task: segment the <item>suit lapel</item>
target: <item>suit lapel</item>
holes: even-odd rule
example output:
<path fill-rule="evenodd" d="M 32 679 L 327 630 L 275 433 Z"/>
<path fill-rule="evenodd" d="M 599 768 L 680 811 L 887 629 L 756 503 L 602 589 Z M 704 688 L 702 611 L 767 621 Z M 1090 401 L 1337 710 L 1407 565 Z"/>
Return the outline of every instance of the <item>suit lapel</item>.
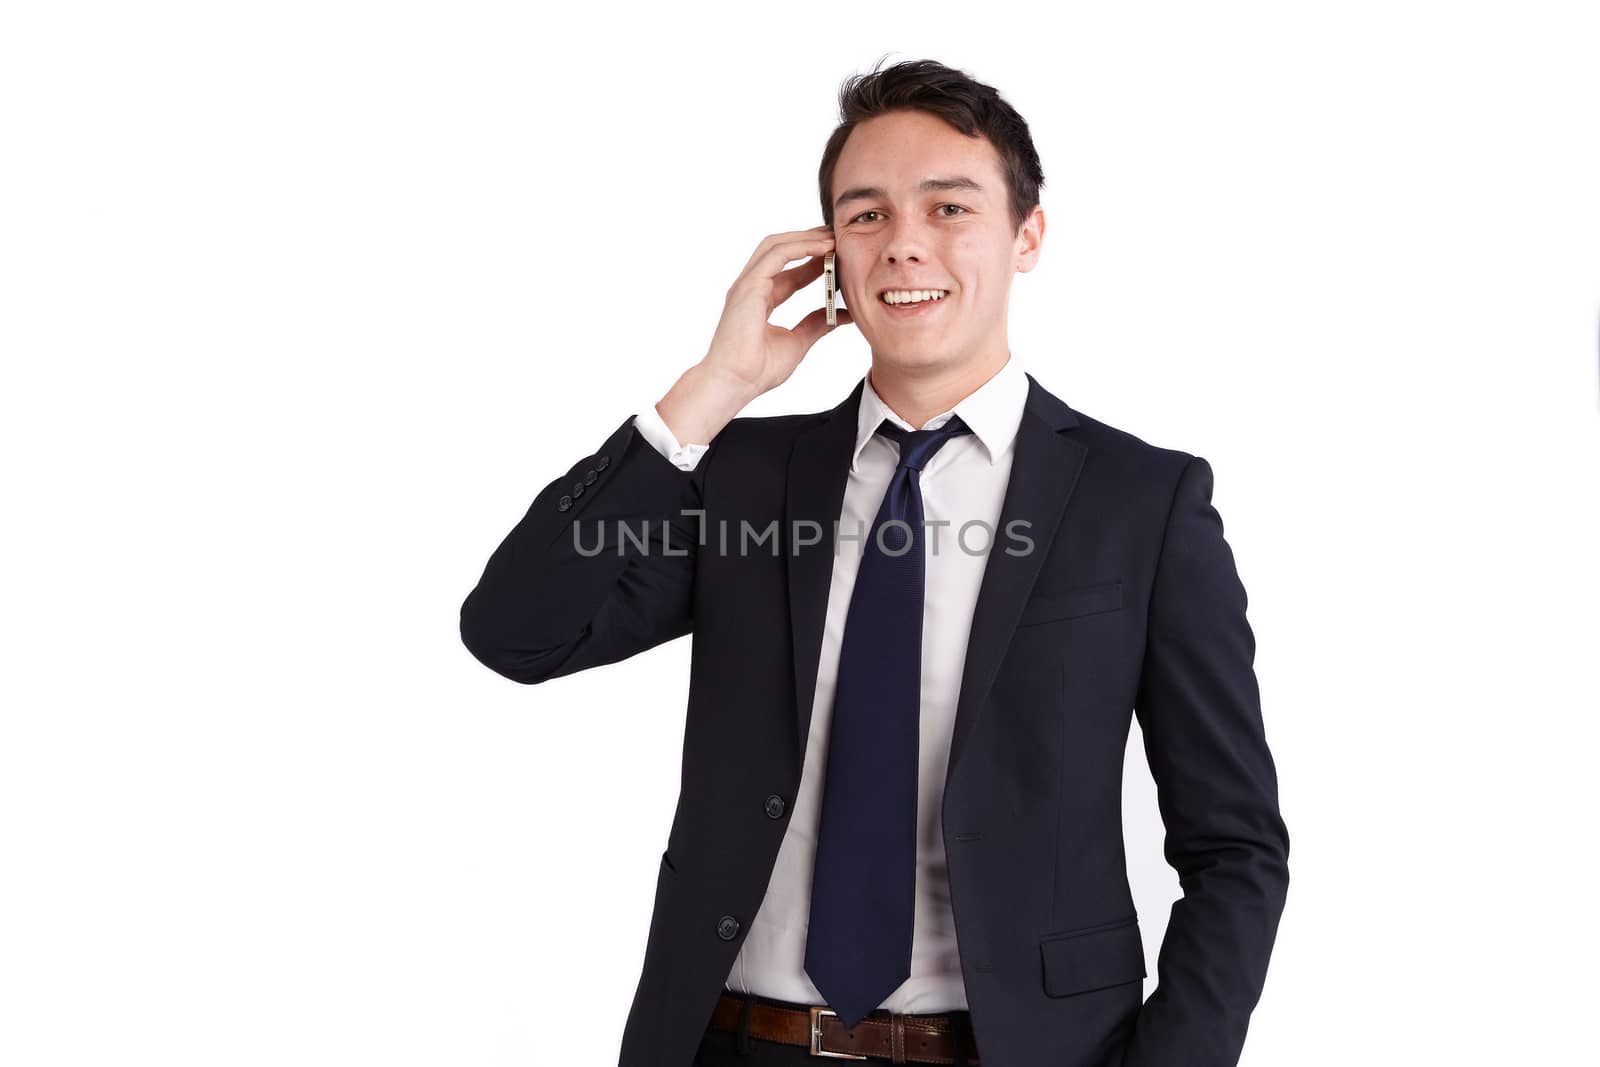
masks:
<path fill-rule="evenodd" d="M 811 717 L 835 553 L 833 539 L 845 495 L 865 378 L 861 380 L 848 398 L 797 435 L 788 466 L 786 508 L 783 530 L 787 568 L 797 722 L 796 774 L 805 749 Z M 802 537 L 817 543 L 795 547 Z"/>
<path fill-rule="evenodd" d="M 1028 374 L 1029 390 L 1015 443 L 1012 469 L 974 611 L 958 703 L 947 776 L 952 775 L 1011 640 L 1018 618 L 1050 547 L 1088 450 L 1065 433 L 1079 421 L 1069 408 Z M 848 398 L 798 434 L 788 465 L 784 530 L 794 671 L 798 760 L 804 753 L 810 725 L 825 618 L 835 556 L 833 537 L 846 490 L 863 386 L 860 381 Z M 809 537 L 820 534 L 818 543 L 796 548 L 796 533 Z"/>
<path fill-rule="evenodd" d="M 1076 414 L 1028 374 L 1029 391 L 1014 448 L 1013 464 L 972 619 L 946 774 L 948 784 L 984 707 L 986 698 L 1013 637 L 1018 619 L 1050 548 L 1088 451 L 1085 446 L 1064 432 L 1078 423 Z"/>

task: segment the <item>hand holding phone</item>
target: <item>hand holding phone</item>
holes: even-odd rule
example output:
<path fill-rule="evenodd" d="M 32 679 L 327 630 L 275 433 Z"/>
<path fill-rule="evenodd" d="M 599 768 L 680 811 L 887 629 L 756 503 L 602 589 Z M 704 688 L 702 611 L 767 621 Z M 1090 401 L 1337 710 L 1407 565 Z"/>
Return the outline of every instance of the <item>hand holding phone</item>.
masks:
<path fill-rule="evenodd" d="M 835 240 L 831 225 L 825 224 L 804 230 L 777 233 L 765 236 L 727 293 L 723 311 L 705 356 L 685 372 L 656 408 L 680 442 L 706 443 L 750 401 L 784 382 L 818 339 L 835 326 L 852 324 L 849 308 L 838 311 L 837 269 L 833 271 L 833 307 L 816 309 L 788 329 L 769 322 L 773 311 L 823 273 L 825 255 L 830 265 Z M 806 262 L 791 269 L 785 265 L 798 259 Z"/>
<path fill-rule="evenodd" d="M 835 238 L 831 224 L 824 224 L 806 230 L 772 234 L 764 238 L 732 287 L 702 366 L 735 387 L 745 387 L 749 400 L 783 383 L 819 338 L 836 327 L 853 324 L 850 309 L 841 305 L 840 274 L 835 255 Z M 769 322 L 774 310 L 816 280 L 819 274 L 826 275 L 825 292 L 833 298 L 788 329 Z M 791 268 L 785 265 L 799 260 L 805 262 Z"/>

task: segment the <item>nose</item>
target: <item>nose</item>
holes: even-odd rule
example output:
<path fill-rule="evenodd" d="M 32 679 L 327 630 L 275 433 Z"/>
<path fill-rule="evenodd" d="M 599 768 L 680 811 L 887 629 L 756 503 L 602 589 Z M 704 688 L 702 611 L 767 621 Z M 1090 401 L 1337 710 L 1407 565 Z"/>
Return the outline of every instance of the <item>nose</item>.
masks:
<path fill-rule="evenodd" d="M 918 220 L 908 217 L 891 221 L 883 246 L 883 254 L 885 262 L 892 265 L 921 263 L 921 240 L 918 230 Z"/>

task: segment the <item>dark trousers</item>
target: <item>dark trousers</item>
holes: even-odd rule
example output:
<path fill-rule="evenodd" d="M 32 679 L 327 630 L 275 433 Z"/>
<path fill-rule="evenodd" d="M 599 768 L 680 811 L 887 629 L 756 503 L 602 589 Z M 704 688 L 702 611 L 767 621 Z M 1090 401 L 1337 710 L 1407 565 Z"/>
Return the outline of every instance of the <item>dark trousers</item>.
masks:
<path fill-rule="evenodd" d="M 811 1056 L 807 1047 L 759 1039 L 751 1036 L 741 1027 L 739 1032 L 707 1029 L 693 1061 L 693 1067 L 815 1067 L 823 1062 L 858 1063 L 868 1067 L 892 1062 L 889 1058 L 874 1056 L 855 1061 L 831 1061 Z M 748 997 L 730 990 L 728 995 L 754 1002 L 804 1010 L 808 1005 L 756 996 Z M 970 1030 L 970 1012 L 948 1012 Z M 743 1013 L 740 1022 L 747 1024 L 749 1015 Z"/>

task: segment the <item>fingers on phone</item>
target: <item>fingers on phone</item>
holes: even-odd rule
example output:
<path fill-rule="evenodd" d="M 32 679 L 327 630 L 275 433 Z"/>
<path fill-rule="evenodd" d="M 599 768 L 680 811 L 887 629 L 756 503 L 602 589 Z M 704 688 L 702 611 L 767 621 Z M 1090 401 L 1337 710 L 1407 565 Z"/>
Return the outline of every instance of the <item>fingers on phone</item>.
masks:
<path fill-rule="evenodd" d="M 776 267 L 799 259 L 816 258 L 820 267 L 821 257 L 834 248 L 833 238 L 821 236 L 777 246 L 773 249 L 772 255 L 782 257 L 781 261 L 773 265 Z"/>

